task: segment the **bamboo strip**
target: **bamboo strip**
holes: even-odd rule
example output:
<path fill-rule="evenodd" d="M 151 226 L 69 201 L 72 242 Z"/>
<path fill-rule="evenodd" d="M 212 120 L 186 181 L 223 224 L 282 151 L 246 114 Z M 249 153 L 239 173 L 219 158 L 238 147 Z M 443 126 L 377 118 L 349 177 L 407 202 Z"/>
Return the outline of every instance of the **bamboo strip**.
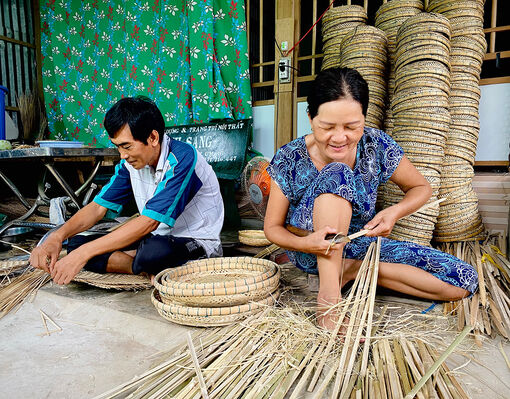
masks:
<path fill-rule="evenodd" d="M 187 341 L 191 356 L 197 377 L 200 384 L 200 387 L 202 395 L 204 399 L 209 399 L 209 397 L 200 366 L 198 360 L 192 340 L 192 338 L 190 333 L 189 331 L 186 337 L 187 337 Z"/>
<path fill-rule="evenodd" d="M 308 392 L 312 392 L 314 389 L 323 367 L 324 367 L 327 357 L 337 338 L 338 333 L 342 325 L 349 306 L 350 306 L 355 292 L 357 288 L 360 283 L 362 272 L 368 263 L 370 257 L 374 247 L 372 243 L 367 250 L 367 254 L 364 259 L 352 287 L 347 299 L 343 300 L 342 307 L 342 311 L 339 317 L 337 324 L 334 330 L 331 334 L 329 341 L 322 359 L 318 366 L 314 375 L 308 387 Z"/>
<path fill-rule="evenodd" d="M 374 269 L 372 273 L 371 290 L 369 296 L 369 316 L 366 329 L 367 335 L 365 341 L 363 350 L 361 367 L 360 371 L 361 373 L 361 377 L 365 377 L 367 368 L 368 357 L 372 334 L 372 330 L 373 312 L 375 301 L 375 296 L 377 289 L 377 285 L 379 269 L 380 258 L 381 242 L 381 237 L 378 237 L 376 247 Z"/>
<path fill-rule="evenodd" d="M 486 294 L 484 271 L 482 264 L 484 263 L 481 259 L 481 251 L 480 246 L 478 242 L 475 242 L 475 249 L 476 263 L 478 275 L 479 288 L 480 300 L 481 304 L 485 307 L 487 303 Z"/>
<path fill-rule="evenodd" d="M 425 374 L 410 392 L 406 395 L 404 399 L 413 399 L 414 397 L 431 376 L 441 365 L 446 359 L 453 351 L 462 341 L 473 328 L 470 326 L 466 326 L 462 332 L 449 346 L 446 350 Z"/>

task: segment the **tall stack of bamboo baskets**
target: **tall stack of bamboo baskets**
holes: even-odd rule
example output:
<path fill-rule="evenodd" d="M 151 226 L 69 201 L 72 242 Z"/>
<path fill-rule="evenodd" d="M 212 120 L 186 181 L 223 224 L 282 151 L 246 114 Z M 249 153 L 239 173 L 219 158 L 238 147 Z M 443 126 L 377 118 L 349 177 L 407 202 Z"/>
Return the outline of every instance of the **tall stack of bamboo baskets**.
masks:
<path fill-rule="evenodd" d="M 397 43 L 397 32 L 403 22 L 410 17 L 423 11 L 423 0 L 392 0 L 381 5 L 376 13 L 375 20 L 375 27 L 385 32 L 388 43 L 387 45 L 388 51 L 389 68 L 387 82 L 387 93 L 388 97 L 387 101 L 386 114 L 384 122 L 384 129 L 387 134 L 392 135 L 393 129 L 393 117 L 390 104 L 393 98 L 393 94 L 395 86 L 395 58 Z"/>
<path fill-rule="evenodd" d="M 483 58 L 486 51 L 486 44 L 483 27 L 484 0 L 429 0 L 428 10 L 440 13 L 450 20 L 451 28 L 451 90 L 449 102 L 451 121 L 441 173 L 441 186 L 439 196 L 447 198 L 441 205 L 435 233 L 435 240 L 442 242 L 472 240 L 480 237 L 485 230 L 478 209 L 478 198 L 472 187 L 473 168 L 480 124 L 478 110 L 480 95 L 479 82 Z"/>
<path fill-rule="evenodd" d="M 406 155 L 431 184 L 434 193 L 429 202 L 436 201 L 439 194 L 441 168 L 443 161 L 447 135 L 450 121 L 450 116 L 448 111 L 450 87 L 450 69 L 449 65 L 450 49 L 450 23 L 446 17 L 433 13 L 419 13 L 407 19 L 401 26 L 397 34 L 397 46 L 395 56 L 395 88 L 392 106 L 394 121 L 393 137 L 402 147 Z M 410 240 L 425 245 L 430 245 L 439 211 L 438 206 L 432 206 L 426 210 L 399 220 L 396 224 L 390 236 L 395 239 Z M 402 200 L 404 194 L 397 185 L 391 183 L 386 186 L 384 196 L 386 208 Z"/>
<path fill-rule="evenodd" d="M 355 5 L 333 7 L 326 12 L 322 20 L 322 30 L 323 48 L 324 56 L 322 64 L 322 69 L 326 69 L 340 66 L 340 53 L 341 43 L 345 35 L 357 26 L 366 24 L 367 20 L 367 14 L 363 7 Z"/>
<path fill-rule="evenodd" d="M 356 27 L 346 34 L 341 42 L 340 61 L 340 66 L 356 69 L 368 83 L 370 96 L 368 108 L 365 122 L 366 126 L 381 129 L 383 124 L 385 110 L 386 96 L 387 37 L 383 31 L 372 26 L 365 25 L 361 25 Z"/>

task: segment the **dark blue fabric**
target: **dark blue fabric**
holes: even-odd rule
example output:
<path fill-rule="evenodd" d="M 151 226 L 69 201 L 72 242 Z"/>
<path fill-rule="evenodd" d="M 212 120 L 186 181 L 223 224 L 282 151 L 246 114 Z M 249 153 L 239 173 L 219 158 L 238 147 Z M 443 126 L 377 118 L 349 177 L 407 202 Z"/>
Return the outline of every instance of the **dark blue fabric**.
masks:
<path fill-rule="evenodd" d="M 304 137 L 298 138 L 279 149 L 268 167 L 268 172 L 290 202 L 286 222 L 309 231 L 313 231 L 313 209 L 315 198 L 324 193 L 332 193 L 342 197 L 352 203 L 352 215 L 349 234 L 359 231 L 375 216 L 375 207 L 378 186 L 389 179 L 398 166 L 403 156 L 403 150 L 394 140 L 382 131 L 371 128 L 365 128 L 363 136 L 358 144 L 356 162 L 353 170 L 343 163 L 330 163 L 319 172 L 309 156 Z M 419 267 L 446 282 L 473 292 L 477 289 L 477 272 L 472 266 L 452 256 L 433 249 L 410 242 L 382 239 L 381 262 L 406 264 Z M 318 274 L 316 255 L 292 251 L 287 251 L 291 262 L 304 271 L 314 274 Z M 377 237 L 360 237 L 345 246 L 345 257 L 352 259 L 363 259 L 370 243 Z"/>
<path fill-rule="evenodd" d="M 193 238 L 156 235 L 149 234 L 140 240 L 122 249 L 123 251 L 132 250 L 137 250 L 132 267 L 133 274 L 138 274 L 142 272 L 155 275 L 164 269 L 179 266 L 190 260 L 198 259 L 206 256 L 204 249 Z M 94 257 L 88 261 L 84 268 L 86 270 L 102 274 L 106 273 L 107 262 L 113 252 L 109 252 Z M 80 246 L 103 236 L 103 234 L 94 234 L 90 235 L 77 235 L 68 240 L 67 252 L 71 252 Z"/>
<path fill-rule="evenodd" d="M 132 268 L 133 274 L 138 274 L 142 272 L 155 275 L 166 268 L 171 268 L 179 266 L 190 260 L 198 259 L 206 256 L 205 251 L 194 239 L 185 237 L 178 237 L 162 235 L 154 235 L 143 240 L 140 244 L 133 262 Z"/>
<path fill-rule="evenodd" d="M 109 258 L 113 252 L 107 252 L 107 253 L 96 256 L 90 259 L 84 267 L 84 269 L 93 272 L 102 274 L 106 273 L 106 269 L 107 263 Z M 67 245 L 67 252 L 69 253 L 76 249 L 82 245 L 104 236 L 106 234 L 97 234 L 83 235 L 79 234 L 70 238 Z M 130 250 L 137 249 L 141 241 L 140 240 L 123 249 L 126 250 Z"/>

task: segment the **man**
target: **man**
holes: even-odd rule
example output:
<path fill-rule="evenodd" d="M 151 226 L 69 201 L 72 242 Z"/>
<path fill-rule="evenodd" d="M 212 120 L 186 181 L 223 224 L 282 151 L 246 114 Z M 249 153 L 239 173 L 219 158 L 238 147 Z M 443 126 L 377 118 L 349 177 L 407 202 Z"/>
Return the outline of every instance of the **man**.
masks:
<path fill-rule="evenodd" d="M 219 237 L 223 222 L 224 212 L 218 181 L 211 167 L 192 145 L 168 138 L 164 133 L 164 120 L 161 113 L 153 101 L 144 97 L 120 99 L 106 114 L 104 124 L 111 141 L 118 148 L 121 158 L 110 181 L 95 198 L 33 250 L 30 259 L 31 266 L 47 271 L 57 284 L 68 284 L 82 268 L 99 273 L 109 272 L 138 274 L 142 272 L 153 275 L 166 268 L 180 265 L 189 260 L 207 256 L 221 256 L 222 252 Z M 75 236 L 91 227 L 104 217 L 108 209 L 118 211 L 134 196 L 140 215 L 106 235 Z M 58 261 L 58 257 L 65 239 L 69 239 L 68 255 Z"/>

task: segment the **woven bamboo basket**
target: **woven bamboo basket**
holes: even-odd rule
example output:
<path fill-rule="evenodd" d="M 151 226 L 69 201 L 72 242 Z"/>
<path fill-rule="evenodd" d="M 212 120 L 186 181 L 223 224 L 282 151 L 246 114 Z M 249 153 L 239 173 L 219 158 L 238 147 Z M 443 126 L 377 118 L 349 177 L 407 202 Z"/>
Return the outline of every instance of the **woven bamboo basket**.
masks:
<path fill-rule="evenodd" d="M 264 246 L 271 245 L 271 243 L 265 236 L 263 230 L 240 230 L 238 233 L 238 237 L 240 242 L 246 245 L 253 246 Z"/>
<path fill-rule="evenodd" d="M 418 21 L 416 21 L 417 17 L 426 13 L 421 13 L 407 19 L 400 27 L 397 32 L 397 42 L 402 37 L 411 36 L 423 32 L 424 30 L 431 31 L 442 34 L 450 38 L 451 38 L 451 26 L 449 21 L 444 17 L 446 20 L 440 20 L 433 22 L 421 23 Z"/>
<path fill-rule="evenodd" d="M 416 10 L 419 12 L 423 10 L 423 1 L 419 0 L 393 0 L 382 4 L 376 12 L 375 19 L 381 21 L 382 17 L 389 15 L 394 15 L 403 14 L 407 15 L 406 13 Z"/>
<path fill-rule="evenodd" d="M 203 306 L 210 307 L 238 305 L 262 298 L 275 291 L 279 286 L 280 271 L 275 263 L 267 260 L 247 257 L 237 257 L 235 258 L 212 258 L 189 262 L 182 266 L 176 268 L 163 270 L 154 278 L 154 285 L 161 295 L 161 299 L 165 302 L 179 303 L 192 306 Z"/>
<path fill-rule="evenodd" d="M 260 312 L 268 306 L 273 306 L 278 296 L 278 293 L 256 302 L 238 306 L 218 308 L 192 308 L 166 304 L 162 302 L 158 292 L 154 290 L 151 296 L 151 300 L 160 315 L 170 321 L 178 324 L 196 327 L 204 327 L 223 326 L 238 322 L 253 314 Z"/>

